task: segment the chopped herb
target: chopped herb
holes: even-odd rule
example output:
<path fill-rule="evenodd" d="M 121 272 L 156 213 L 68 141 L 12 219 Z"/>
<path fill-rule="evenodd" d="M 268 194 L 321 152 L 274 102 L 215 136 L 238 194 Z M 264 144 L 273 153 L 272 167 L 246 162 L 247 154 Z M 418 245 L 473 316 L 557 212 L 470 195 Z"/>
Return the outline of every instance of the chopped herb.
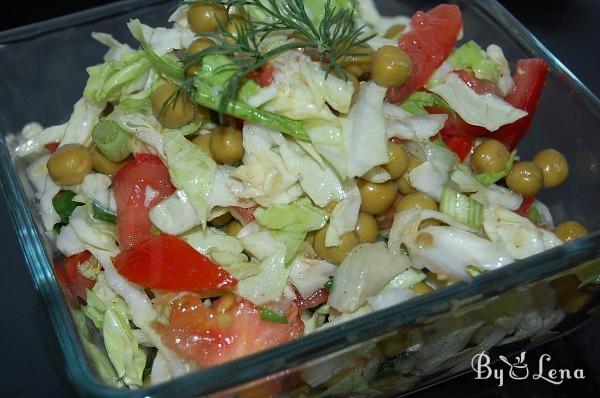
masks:
<path fill-rule="evenodd" d="M 277 312 L 265 307 L 264 306 L 261 310 L 261 319 L 267 321 L 282 324 L 286 324 L 287 322 L 287 318 L 284 314 Z"/>
<path fill-rule="evenodd" d="M 53 206 L 60 218 L 61 222 L 54 225 L 53 230 L 58 233 L 61 229 L 61 228 L 69 223 L 69 219 L 76 207 L 83 205 L 84 204 L 72 200 L 76 195 L 76 193 L 72 191 L 68 190 L 62 190 L 57 193 L 52 200 Z"/>

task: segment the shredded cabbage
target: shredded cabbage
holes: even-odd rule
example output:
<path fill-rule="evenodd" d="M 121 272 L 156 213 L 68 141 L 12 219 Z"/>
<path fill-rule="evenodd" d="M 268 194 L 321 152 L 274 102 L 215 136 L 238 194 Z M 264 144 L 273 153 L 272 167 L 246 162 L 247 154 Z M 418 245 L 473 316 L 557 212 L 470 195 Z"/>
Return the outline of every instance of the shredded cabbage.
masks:
<path fill-rule="evenodd" d="M 483 224 L 486 233 L 492 241 L 502 245 L 513 258 L 520 259 L 528 257 L 559 245 L 563 242 L 551 232 L 537 227 L 528 219 L 508 210 L 498 206 L 494 206 L 485 209 Z"/>
<path fill-rule="evenodd" d="M 296 175 L 303 190 L 313 201 L 318 206 L 323 207 L 332 201 L 340 201 L 344 195 L 344 188 L 340 179 L 330 166 L 322 162 L 320 163 L 298 144 L 291 141 L 286 141 L 280 147 L 280 152 L 283 160 L 288 170 L 295 175 Z M 310 149 L 314 150 L 311 144 L 307 143 Z"/>
<path fill-rule="evenodd" d="M 44 145 L 55 142 L 59 142 L 64 135 L 67 123 L 64 124 L 53 126 L 43 129 L 28 130 L 36 132 L 35 134 L 23 135 L 27 130 L 27 126 L 25 126 L 22 132 L 23 136 L 26 140 L 20 143 L 15 150 L 16 155 L 20 157 L 24 157 L 31 154 L 39 153 L 44 149 Z"/>
<path fill-rule="evenodd" d="M 459 77 L 452 72 L 447 78 L 445 82 L 431 88 L 432 91 L 442 97 L 449 105 L 454 110 L 468 123 L 474 125 L 481 126 L 491 131 L 497 131 L 501 126 L 512 123 L 527 115 L 525 111 L 515 108 L 502 99 L 492 94 L 478 94 L 474 91 Z"/>
<path fill-rule="evenodd" d="M 361 196 L 357 184 L 351 179 L 346 181 L 345 198 L 338 202 L 334 208 L 331 215 L 329 224 L 326 231 L 325 244 L 326 247 L 337 246 L 341 243 L 341 238 L 345 233 L 353 231 L 356 229 L 361 203 Z"/>
<path fill-rule="evenodd" d="M 208 198 L 212 189 L 212 185 L 216 167 L 214 160 L 195 144 L 188 140 L 178 130 L 165 130 L 165 145 L 164 149 L 172 182 L 177 188 L 183 190 L 194 208 L 199 219 L 202 225 L 205 225 L 209 212 Z"/>
<path fill-rule="evenodd" d="M 92 141 L 92 130 L 99 120 L 99 116 L 104 107 L 104 103 L 97 104 L 89 101 L 85 98 L 82 98 L 75 104 L 72 115 L 66 125 L 63 137 L 60 141 L 60 146 L 62 146 L 73 143 L 88 146 Z"/>
<path fill-rule="evenodd" d="M 123 55 L 128 54 L 136 52 L 127 44 L 122 43 L 117 40 L 111 35 L 106 33 L 98 32 L 92 32 L 91 37 L 100 43 L 108 47 L 109 49 L 103 57 L 104 61 L 119 60 Z"/>
<path fill-rule="evenodd" d="M 326 261 L 317 259 L 305 255 L 296 257 L 290 266 L 289 279 L 294 286 L 303 298 L 307 299 L 319 290 L 323 288 L 325 283 L 334 275 L 337 269 L 335 265 L 331 264 Z"/>
<path fill-rule="evenodd" d="M 368 298 L 380 292 L 387 283 L 410 266 L 410 261 L 407 256 L 391 253 L 382 245 L 365 243 L 358 246 L 351 251 L 342 262 L 335 273 L 333 286 L 328 299 L 328 304 L 339 311 L 344 312 L 353 312 L 365 304 Z"/>
<path fill-rule="evenodd" d="M 285 140 L 280 133 L 276 133 L 262 126 L 251 123 L 245 123 L 243 130 L 244 137 L 243 144 L 245 151 L 242 165 L 231 172 L 232 176 L 250 184 L 251 188 L 246 195 L 262 205 L 267 206 L 273 203 L 285 204 L 293 201 L 300 197 L 302 190 L 297 184 L 298 178 L 288 170 L 281 156 L 277 151 L 279 147 Z"/>
<path fill-rule="evenodd" d="M 87 68 L 87 72 L 89 76 L 87 83 L 84 89 L 84 97 L 92 102 L 99 103 L 103 103 L 109 101 L 117 101 L 122 96 L 134 93 L 144 88 L 151 65 L 143 51 L 137 51 L 132 53 L 123 53 L 119 59 L 115 60 L 110 60 L 102 64 Z"/>
<path fill-rule="evenodd" d="M 164 232 L 173 235 L 179 235 L 201 224 L 201 221 L 196 212 L 193 205 L 189 200 L 185 192 L 181 190 L 177 190 L 173 195 L 159 203 L 149 211 L 149 217 L 155 227 Z"/>

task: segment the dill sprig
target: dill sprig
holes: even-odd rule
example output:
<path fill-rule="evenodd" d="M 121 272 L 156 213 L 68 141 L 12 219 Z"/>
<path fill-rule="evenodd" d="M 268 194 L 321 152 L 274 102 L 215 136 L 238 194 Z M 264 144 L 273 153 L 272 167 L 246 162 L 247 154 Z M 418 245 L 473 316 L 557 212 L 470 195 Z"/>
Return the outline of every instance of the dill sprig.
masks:
<path fill-rule="evenodd" d="M 332 73 L 347 78 L 347 74 L 344 69 L 346 57 L 365 55 L 359 48 L 367 48 L 367 43 L 374 35 L 365 34 L 365 26 L 356 26 L 353 17 L 355 9 L 338 9 L 331 5 L 331 0 L 326 0 L 322 20 L 316 25 L 309 16 L 304 6 L 303 0 L 288 0 L 284 1 L 272 0 L 185 0 L 183 3 L 192 5 L 202 3 L 223 4 L 228 9 L 235 6 L 253 6 L 270 17 L 272 21 L 255 21 L 246 13 L 243 20 L 236 21 L 237 34 L 233 34 L 218 20 L 218 33 L 205 33 L 200 36 L 211 38 L 215 42 L 214 46 L 193 54 L 188 54 L 184 59 L 186 69 L 202 63 L 202 58 L 208 55 L 226 55 L 235 63 L 226 67 L 235 72 L 220 93 L 219 113 L 222 117 L 229 102 L 235 99 L 241 83 L 246 79 L 248 74 L 261 68 L 271 59 L 285 52 L 295 49 L 303 49 L 306 54 L 319 60 L 327 74 Z M 268 37 L 275 33 L 283 33 L 296 39 L 263 51 L 260 51 Z M 187 90 L 194 85 L 184 84 Z"/>

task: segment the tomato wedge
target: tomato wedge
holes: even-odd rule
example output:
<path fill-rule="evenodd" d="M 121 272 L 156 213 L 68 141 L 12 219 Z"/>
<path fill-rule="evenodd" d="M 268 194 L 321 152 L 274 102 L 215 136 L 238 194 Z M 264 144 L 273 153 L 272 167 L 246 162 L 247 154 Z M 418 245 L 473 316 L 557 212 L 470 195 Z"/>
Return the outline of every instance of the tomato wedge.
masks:
<path fill-rule="evenodd" d="M 459 158 L 461 162 L 468 156 L 474 145 L 476 139 L 472 136 L 442 136 L 442 139 L 448 148 L 456 154 Z"/>
<path fill-rule="evenodd" d="M 79 270 L 79 265 L 87 261 L 91 258 L 91 253 L 88 251 L 81 252 L 56 262 L 55 265 L 56 276 L 58 280 L 62 285 L 67 298 L 73 307 L 80 308 L 80 303 L 79 299 L 86 301 L 86 289 L 91 289 L 95 286 L 95 281 L 84 276 Z"/>
<path fill-rule="evenodd" d="M 530 196 L 524 198 L 520 206 L 515 212 L 520 215 L 524 217 L 527 217 L 531 209 L 534 202 L 535 202 L 536 198 L 535 196 Z"/>
<path fill-rule="evenodd" d="M 237 284 L 237 280 L 226 271 L 214 263 L 208 258 L 197 251 L 186 242 L 174 236 L 164 234 L 160 234 L 149 239 L 128 250 L 122 252 L 113 259 L 114 264 L 120 274 L 129 280 L 145 287 L 173 291 L 210 292 L 232 288 Z"/>
<path fill-rule="evenodd" d="M 51 142 L 44 145 L 44 146 L 50 153 L 54 153 L 57 149 L 60 143 L 56 141 L 55 142 Z"/>
<path fill-rule="evenodd" d="M 299 309 L 308 309 L 317 307 L 327 302 L 329 296 L 329 292 L 325 288 L 321 288 L 309 297 L 305 299 L 299 294 L 297 292 L 297 297 L 295 301 L 296 304 Z"/>
<path fill-rule="evenodd" d="M 472 90 L 481 95 L 490 93 L 495 95 L 501 98 L 503 97 L 496 85 L 491 81 L 477 78 L 474 73 L 462 70 L 458 71 L 453 72 L 465 82 Z"/>
<path fill-rule="evenodd" d="M 545 61 L 538 59 L 522 59 L 517 61 L 516 67 L 513 77 L 515 85 L 513 89 L 506 95 L 505 100 L 513 106 L 528 112 L 528 115 L 508 125 L 501 127 L 496 133 L 490 133 L 491 136 L 497 139 L 505 144 L 509 150 L 514 149 L 530 127 L 544 87 L 549 69 Z"/>
<path fill-rule="evenodd" d="M 398 45 L 410 56 L 412 63 L 412 71 L 410 77 L 402 86 L 389 89 L 387 95 L 388 101 L 394 103 L 402 103 L 414 92 L 423 87 L 436 70 L 449 56 L 456 42 L 462 28 L 462 19 L 459 7 L 455 5 L 441 4 L 426 13 L 419 11 L 412 17 L 411 24 L 412 30 L 399 38 Z"/>
<path fill-rule="evenodd" d="M 275 69 L 272 65 L 267 63 L 259 69 L 248 73 L 247 77 L 251 79 L 256 81 L 261 87 L 266 87 L 272 84 L 274 80 L 274 75 Z"/>
<path fill-rule="evenodd" d="M 201 297 L 193 294 L 187 294 L 178 298 L 172 303 L 168 324 L 155 323 L 154 327 L 161 336 L 164 344 L 182 356 L 190 359 L 204 367 L 216 365 L 287 342 L 302 335 L 303 327 L 297 307 L 292 303 L 287 324 L 281 324 L 262 320 L 259 308 L 250 302 L 238 297 L 226 296 L 213 302 L 211 308 L 207 308 L 204 304 Z"/>
<path fill-rule="evenodd" d="M 255 221 L 254 212 L 258 207 L 258 205 L 252 206 L 254 207 L 245 208 L 234 206 L 228 207 L 233 217 L 240 221 L 244 225 L 251 222 Z"/>
<path fill-rule="evenodd" d="M 117 226 L 119 242 L 122 249 L 126 250 L 152 237 L 151 229 L 152 225 L 149 219 L 149 211 L 154 206 L 171 195 L 175 190 L 171 183 L 168 170 L 159 157 L 148 153 L 136 154 L 134 159 L 122 167 L 115 176 L 112 183 L 117 207 Z"/>

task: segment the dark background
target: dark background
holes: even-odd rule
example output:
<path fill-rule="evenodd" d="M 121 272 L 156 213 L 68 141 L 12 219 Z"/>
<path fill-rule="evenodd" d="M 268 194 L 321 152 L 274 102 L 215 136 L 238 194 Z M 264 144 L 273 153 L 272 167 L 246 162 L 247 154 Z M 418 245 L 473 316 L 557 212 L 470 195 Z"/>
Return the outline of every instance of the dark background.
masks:
<path fill-rule="evenodd" d="M 2 358 L 0 369 L 0 396 L 21 397 L 76 397 L 63 371 L 62 361 L 43 301 L 34 288 L 32 280 L 23 262 L 7 211 L 3 196 L 0 201 L 0 231 L 2 263 L 0 282 L 3 298 L 0 302 L 0 313 L 2 325 L 0 329 L 0 354 Z M 505 386 L 498 388 L 495 382 L 477 381 L 469 374 L 428 390 L 416 396 L 432 397 L 445 396 L 488 397 L 598 397 L 600 389 L 600 317 L 585 325 L 575 333 L 528 353 L 528 364 L 534 365 L 541 354 L 548 353 L 552 358 L 552 366 L 557 369 L 584 369 L 585 381 L 567 381 L 558 387 L 542 381 L 518 382 L 507 380 Z M 517 0 L 500 0 L 522 22 L 595 93 L 600 93 L 600 56 L 598 43 L 600 18 L 600 0 L 553 0 L 539 1 Z M 95 0 L 75 0 L 59 2 L 41 1 L 0 1 L 0 31 L 110 2 Z"/>

